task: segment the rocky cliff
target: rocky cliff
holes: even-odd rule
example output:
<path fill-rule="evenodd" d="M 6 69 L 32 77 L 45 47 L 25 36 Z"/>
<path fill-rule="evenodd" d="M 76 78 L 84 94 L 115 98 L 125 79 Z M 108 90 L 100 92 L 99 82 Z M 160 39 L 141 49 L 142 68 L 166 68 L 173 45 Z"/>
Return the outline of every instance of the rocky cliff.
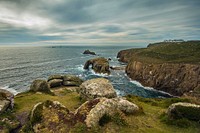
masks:
<path fill-rule="evenodd" d="M 185 64 L 171 64 L 167 63 L 159 64 L 147 64 L 136 61 L 130 61 L 127 66 L 126 68 L 126 72 L 128 76 L 132 79 L 136 80 L 143 84 L 145 86 L 149 86 L 154 88 L 160 90 L 167 92 L 171 94 L 180 96 L 187 92 L 198 92 L 200 89 L 200 69 L 199 65 Z"/>
<path fill-rule="evenodd" d="M 196 50 L 200 48 L 199 42 L 186 42 L 182 43 L 156 43 L 156 45 L 152 45 L 146 48 L 140 49 L 133 49 L 123 50 L 118 53 L 119 62 L 120 61 L 128 63 L 125 71 L 130 78 L 138 81 L 145 86 L 149 86 L 154 88 L 160 90 L 167 92 L 171 94 L 180 96 L 184 94 L 200 97 L 200 71 L 199 58 L 200 52 Z"/>

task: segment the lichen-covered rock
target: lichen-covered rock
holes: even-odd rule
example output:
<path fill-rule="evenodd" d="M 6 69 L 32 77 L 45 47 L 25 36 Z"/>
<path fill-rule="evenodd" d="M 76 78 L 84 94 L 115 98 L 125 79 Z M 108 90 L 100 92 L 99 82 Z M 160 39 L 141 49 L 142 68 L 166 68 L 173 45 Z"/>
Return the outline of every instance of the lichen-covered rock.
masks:
<path fill-rule="evenodd" d="M 136 104 L 132 103 L 125 99 L 120 97 L 121 98 L 117 97 L 119 98 L 113 98 L 113 100 L 115 100 L 117 104 L 118 109 L 124 112 L 124 113 L 131 114 L 135 113 L 139 111 L 139 108 Z"/>
<path fill-rule="evenodd" d="M 200 105 L 193 104 L 189 103 L 184 103 L 178 102 L 180 103 L 175 103 L 169 106 L 168 110 L 167 111 L 168 116 L 173 119 L 186 118 L 190 120 L 199 121 L 200 121 Z"/>
<path fill-rule="evenodd" d="M 6 99 L 4 98 L 9 99 L 12 97 L 14 97 L 14 95 L 10 92 L 6 90 L 2 89 L 0 89 L 0 99 Z"/>
<path fill-rule="evenodd" d="M 94 79 L 88 80 L 82 83 L 80 87 L 80 91 L 79 92 L 81 97 L 88 100 L 94 99 L 100 97 L 113 98 L 117 96 L 117 95 L 112 85 L 109 80 L 108 80 L 104 78 L 98 78 Z"/>
<path fill-rule="evenodd" d="M 48 82 L 50 86 L 50 88 L 58 87 L 62 85 L 63 84 L 63 80 L 61 79 L 53 79 L 49 81 Z"/>
<path fill-rule="evenodd" d="M 10 105 L 10 101 L 8 100 L 0 100 L 0 114 L 6 111 L 7 109 Z"/>
<path fill-rule="evenodd" d="M 50 87 L 47 81 L 38 79 L 38 80 L 33 81 L 33 82 L 30 87 L 30 91 L 35 92 L 41 92 L 51 94 L 53 93 L 50 91 Z"/>
<path fill-rule="evenodd" d="M 74 75 L 64 75 L 63 78 L 63 85 L 66 86 L 78 86 L 82 84 L 80 83 L 84 82 L 78 77 Z"/>
<path fill-rule="evenodd" d="M 4 112 L 9 108 L 11 108 L 12 109 L 14 105 L 14 95 L 10 92 L 6 90 L 0 89 L 0 114 Z"/>
<path fill-rule="evenodd" d="M 92 65 L 92 69 L 97 73 L 103 73 L 110 74 L 109 65 L 109 64 L 108 60 L 102 57 L 98 58 L 96 58 L 88 60 L 85 64 L 84 67 L 84 69 L 89 69 L 89 66 Z"/>
<path fill-rule="evenodd" d="M 110 99 L 106 98 L 96 98 L 98 99 L 91 100 L 86 102 L 79 107 L 75 112 L 75 118 L 80 120 L 81 122 L 85 122 L 87 126 L 87 127 L 91 127 L 96 126 L 98 125 L 100 120 L 104 115 L 108 115 L 111 116 L 119 112 L 122 112 L 131 114 L 135 113 L 139 111 L 139 107 L 136 105 L 122 98 L 114 98 Z"/>
<path fill-rule="evenodd" d="M 56 101 L 50 101 L 48 100 L 44 102 L 36 104 L 32 110 L 30 116 L 30 121 L 32 126 L 31 128 L 35 133 L 46 132 L 69 132 L 71 125 L 72 127 L 75 123 L 74 115 L 63 105 L 60 103 Z"/>
<path fill-rule="evenodd" d="M 18 121 L 12 116 L 10 118 L 6 117 L 5 118 L 4 116 L 0 118 L 0 124 L 1 122 L 0 127 L 0 132 L 3 133 L 7 133 L 14 132 L 12 131 L 16 129 L 20 126 L 20 122 Z"/>
<path fill-rule="evenodd" d="M 74 113 L 75 115 L 76 120 L 78 120 L 80 122 L 84 123 L 86 119 L 88 114 L 90 113 L 91 109 L 95 107 L 100 101 L 100 99 L 98 98 L 93 100 L 87 101 L 81 105 L 78 109 L 76 109 Z"/>
<path fill-rule="evenodd" d="M 50 77 L 49 75 L 48 81 L 55 79 L 61 79 L 62 81 L 63 77 L 62 75 L 51 75 Z"/>
<path fill-rule="evenodd" d="M 99 124 L 99 120 L 106 114 L 108 115 L 112 115 L 116 112 L 114 111 L 118 111 L 117 104 L 116 102 L 111 99 L 102 98 L 98 104 L 92 109 L 90 111 L 86 118 L 85 122 L 87 126 L 87 127 L 91 127 L 96 126 Z"/>
<path fill-rule="evenodd" d="M 86 124 L 88 127 L 97 126 L 99 124 L 99 120 L 105 115 L 109 115 L 111 116 L 118 112 L 122 111 L 122 112 L 131 114 L 135 113 L 139 111 L 139 107 L 136 105 L 122 98 L 115 98 L 109 99 L 105 98 L 101 98 L 99 103 L 91 110 L 87 116 L 86 121 L 85 119 Z"/>

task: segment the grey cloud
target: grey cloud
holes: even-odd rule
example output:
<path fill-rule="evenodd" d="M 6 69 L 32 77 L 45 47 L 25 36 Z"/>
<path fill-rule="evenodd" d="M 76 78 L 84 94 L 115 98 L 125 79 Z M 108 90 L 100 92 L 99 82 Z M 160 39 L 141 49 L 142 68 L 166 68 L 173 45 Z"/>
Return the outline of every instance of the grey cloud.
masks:
<path fill-rule="evenodd" d="M 124 31 L 124 30 L 117 26 L 114 26 L 110 25 L 112 26 L 107 26 L 103 27 L 103 29 L 105 32 L 112 33 L 116 33 Z"/>
<path fill-rule="evenodd" d="M 153 0 L 149 1 L 133 0 L 125 0 L 121 1 L 113 0 L 0 0 L 0 7 L 4 14 L 0 13 L 0 43 L 11 42 L 13 43 L 18 42 L 27 42 L 58 41 L 80 43 L 84 42 L 86 43 L 92 41 L 93 44 L 101 42 L 110 43 L 117 43 L 119 40 L 125 43 L 134 42 L 136 40 L 142 43 L 150 41 L 156 41 L 173 38 L 194 39 L 198 39 L 200 36 L 200 13 L 199 11 L 200 1 L 196 0 Z"/>

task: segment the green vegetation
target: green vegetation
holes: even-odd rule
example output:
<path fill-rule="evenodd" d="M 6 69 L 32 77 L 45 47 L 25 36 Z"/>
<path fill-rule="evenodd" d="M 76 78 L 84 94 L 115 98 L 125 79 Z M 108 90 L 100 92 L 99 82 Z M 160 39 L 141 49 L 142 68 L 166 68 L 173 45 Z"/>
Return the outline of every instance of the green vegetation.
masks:
<path fill-rule="evenodd" d="M 131 49 L 127 50 L 128 52 L 126 56 L 126 58 L 128 58 L 142 62 L 149 63 L 190 63 L 199 64 L 200 62 L 200 41 L 189 41 L 187 42 L 163 42 L 151 44 L 146 48 L 138 49 Z"/>
<path fill-rule="evenodd" d="M 192 124 L 196 125 L 196 123 L 188 120 L 189 119 L 184 118 L 176 119 L 177 120 L 171 119 L 169 118 L 166 113 L 164 113 L 160 115 L 160 119 L 162 123 L 163 122 L 167 124 L 168 125 L 174 126 L 182 128 L 186 128 L 191 127 L 194 125 Z"/>
<path fill-rule="evenodd" d="M 75 111 L 75 107 L 78 107 L 81 103 L 79 96 L 76 92 L 66 93 L 68 91 L 64 90 L 62 92 L 61 90 L 62 96 L 54 96 L 46 94 L 39 93 L 35 93 L 29 92 L 20 94 L 15 97 L 15 110 L 18 114 L 19 113 L 26 111 L 30 111 L 36 103 L 43 102 L 47 100 L 58 101 L 64 105 L 69 109 L 73 111 L 74 109 Z M 64 94 L 66 94 L 67 95 L 63 95 Z"/>
<path fill-rule="evenodd" d="M 112 116 L 106 114 L 100 119 L 99 124 L 100 126 L 104 126 L 106 124 L 110 122 L 112 122 L 119 126 L 125 126 L 129 124 L 127 123 L 124 115 L 125 114 L 123 114 L 119 112 L 117 113 L 116 113 Z"/>
<path fill-rule="evenodd" d="M 185 133 L 195 133 L 200 132 L 200 124 L 194 121 L 190 121 L 186 119 L 182 119 L 172 120 L 167 117 L 166 113 L 168 106 L 173 103 L 180 102 L 191 102 L 190 100 L 182 98 L 157 99 L 151 98 L 144 98 L 136 96 L 130 95 L 126 96 L 127 100 L 136 104 L 141 108 L 141 112 L 133 115 L 128 114 L 118 113 L 112 116 L 106 115 L 99 121 L 100 126 L 88 129 L 84 123 L 79 122 L 74 125 L 70 127 L 66 126 L 67 130 L 73 133 L 90 133 L 115 132 L 124 133 L 131 132 L 129 133 L 135 132 L 139 133 L 143 132 L 148 133 L 169 133 L 173 132 L 180 133 L 184 132 Z M 59 93 L 63 95 L 59 95 L 53 96 L 49 95 L 40 93 L 33 93 L 29 92 L 20 94 L 15 97 L 15 105 L 14 111 L 5 113 L 1 115 L 1 119 L 5 118 L 6 116 L 13 117 L 9 119 L 14 119 L 15 115 L 22 114 L 25 112 L 29 113 L 35 104 L 39 102 L 43 102 L 47 100 L 58 101 L 64 105 L 70 110 L 73 111 L 80 106 L 82 102 L 79 97 L 79 95 L 75 92 L 71 92 L 63 90 Z M 43 110 L 43 115 L 45 122 L 45 126 L 47 127 L 48 122 L 62 122 L 58 125 L 63 125 L 62 121 L 57 121 L 57 118 L 54 112 L 55 110 Z M 24 132 L 32 132 L 31 126 L 32 128 L 31 122 L 26 122 L 26 126 L 22 127 Z M 10 127 L 4 123 L 0 123 L 0 127 L 5 127 L 9 129 Z M 40 121 L 40 118 L 38 118 L 33 121 L 36 122 Z M 60 110 L 60 115 L 64 113 Z M 45 116 L 44 114 L 49 114 Z M 55 93 L 58 94 L 58 92 Z M 68 117 L 62 117 L 67 118 Z"/>

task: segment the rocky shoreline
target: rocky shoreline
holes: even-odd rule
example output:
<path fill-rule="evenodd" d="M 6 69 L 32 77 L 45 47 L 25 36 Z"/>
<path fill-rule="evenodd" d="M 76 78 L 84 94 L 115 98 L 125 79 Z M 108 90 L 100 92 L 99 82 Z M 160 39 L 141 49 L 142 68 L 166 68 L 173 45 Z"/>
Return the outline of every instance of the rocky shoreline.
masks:
<path fill-rule="evenodd" d="M 182 62 L 178 63 L 174 62 L 170 62 L 169 60 L 160 59 L 161 54 L 157 53 L 158 56 L 153 55 L 147 56 L 149 55 L 143 53 L 147 53 L 151 50 L 155 52 L 157 50 L 161 51 L 159 47 L 172 47 L 177 44 L 164 44 L 160 43 L 162 44 L 158 44 L 142 49 L 135 49 L 123 50 L 119 52 L 117 56 L 121 62 L 127 63 L 127 65 L 125 71 L 128 76 L 132 79 L 140 82 L 142 85 L 152 87 L 158 90 L 161 90 L 169 93 L 176 96 L 190 96 L 198 98 L 200 98 L 200 67 L 198 63 L 184 63 L 184 59 Z M 178 44 L 177 47 L 182 47 L 187 44 Z M 170 55 L 164 54 L 165 58 L 167 58 L 172 55 Z M 141 57 L 145 56 L 144 57 L 148 56 L 147 60 L 145 60 Z M 152 63 L 148 61 L 151 60 L 155 62 L 156 63 Z M 179 58 L 182 59 L 181 55 Z M 149 57 L 152 56 L 151 58 Z"/>
<path fill-rule="evenodd" d="M 130 95 L 122 97 L 117 96 L 117 94 L 113 86 L 109 80 L 104 78 L 96 78 L 84 81 L 77 76 L 68 74 L 66 75 L 51 75 L 47 80 L 37 79 L 33 81 L 28 92 L 17 94 L 15 97 L 6 91 L 0 90 L 0 132 L 18 132 L 22 133 L 61 132 L 67 133 L 88 132 L 138 132 L 146 131 L 151 132 L 160 132 L 166 129 L 168 129 L 174 132 L 181 132 L 186 130 L 179 127 L 172 127 L 175 125 L 180 124 L 180 126 L 190 123 L 194 124 L 192 128 L 188 127 L 188 131 L 195 131 L 199 130 L 200 108 L 197 101 L 185 98 L 176 98 L 162 99 L 144 98 Z M 145 85 L 152 84 L 152 88 L 155 85 L 164 87 L 169 86 L 165 91 L 182 95 L 192 90 L 188 87 L 193 87 L 200 82 L 196 79 L 199 75 L 195 73 L 198 67 L 194 65 L 177 65 L 161 64 L 152 65 L 130 60 L 126 68 L 127 75 L 133 79 L 136 79 Z M 97 73 L 105 73 L 110 74 L 110 67 L 107 59 L 103 58 L 96 58 L 86 61 L 84 68 L 89 70 L 89 65 L 92 65 L 92 69 Z M 182 72 L 188 82 L 181 82 L 169 84 L 173 78 L 175 81 Z M 188 83 L 189 85 L 186 90 L 175 91 L 173 86 L 183 86 Z M 169 74 L 172 67 L 175 68 L 181 68 L 183 71 L 174 69 L 170 75 Z M 157 74 L 159 70 L 164 75 L 164 78 Z M 192 78 L 193 82 L 190 82 L 189 76 L 193 74 Z M 117 56 L 123 58 L 127 53 Z M 123 70 L 123 68 L 116 68 L 116 70 Z M 189 72 L 185 70 L 190 70 Z"/>

